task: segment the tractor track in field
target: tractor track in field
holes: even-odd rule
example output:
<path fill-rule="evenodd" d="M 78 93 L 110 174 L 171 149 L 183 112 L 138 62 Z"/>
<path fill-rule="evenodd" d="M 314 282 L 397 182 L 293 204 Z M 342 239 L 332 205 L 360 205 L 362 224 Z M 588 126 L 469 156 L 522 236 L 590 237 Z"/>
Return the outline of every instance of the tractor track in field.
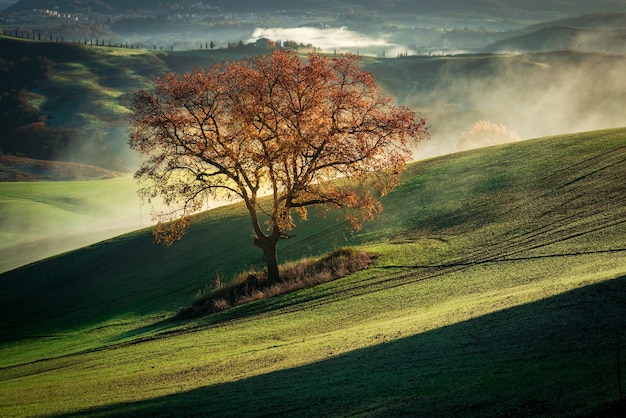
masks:
<path fill-rule="evenodd" d="M 566 180 L 541 191 L 510 210 L 499 215 L 500 219 L 511 222 L 514 226 L 488 241 L 486 245 L 461 257 L 482 260 L 494 258 L 496 253 L 502 257 L 533 250 L 584 235 L 620 225 L 626 222 L 626 185 L 622 179 L 626 179 L 626 145 L 591 157 L 579 163 L 550 174 L 539 181 L 539 186 L 560 173 L 559 178 Z M 603 193 L 598 193 L 596 187 L 603 187 Z M 528 214 L 542 213 L 538 218 Z M 586 193 L 591 188 L 595 189 L 595 193 Z M 563 171 L 569 171 L 573 175 L 564 175 Z M 529 224 L 533 226 L 529 230 L 525 230 Z M 600 195 L 601 201 L 593 200 Z M 602 165 L 598 164 L 598 159 L 602 159 Z M 588 169 L 582 169 L 581 165 Z"/>
<path fill-rule="evenodd" d="M 539 185 L 547 183 L 556 176 L 562 180 L 557 184 L 552 184 L 548 191 L 541 187 L 539 193 L 506 212 L 497 215 L 501 222 L 513 224 L 500 234 L 486 239 L 475 248 L 459 256 L 447 259 L 435 264 L 382 266 L 372 268 L 388 272 L 382 278 L 379 274 L 375 280 L 367 280 L 363 283 L 346 291 L 350 297 L 427 280 L 476 266 L 491 263 L 604 254 L 614 254 L 626 252 L 626 238 L 623 246 L 618 248 L 584 248 L 578 251 L 560 253 L 555 251 L 537 252 L 559 243 L 622 226 L 626 223 L 626 183 L 621 179 L 626 179 L 626 145 L 618 148 L 592 156 L 578 163 L 549 174 L 540 180 Z M 542 213 L 541 218 L 527 217 L 525 213 Z M 597 193 L 597 186 L 604 187 L 604 193 Z M 591 197 L 603 196 L 601 201 L 594 201 Z M 595 193 L 585 193 L 590 188 L 594 188 Z M 563 175 L 566 171 L 572 174 Z"/>

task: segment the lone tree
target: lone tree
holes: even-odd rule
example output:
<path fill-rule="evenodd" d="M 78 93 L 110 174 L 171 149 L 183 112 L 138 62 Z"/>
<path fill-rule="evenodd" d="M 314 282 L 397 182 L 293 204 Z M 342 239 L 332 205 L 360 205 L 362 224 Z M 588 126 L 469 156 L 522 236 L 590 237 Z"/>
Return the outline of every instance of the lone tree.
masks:
<path fill-rule="evenodd" d="M 156 92 L 139 91 L 134 98 L 130 140 L 131 147 L 148 157 L 134 175 L 140 186 L 139 195 L 149 202 L 160 196 L 170 209 L 155 214 L 159 222 L 154 230 L 155 239 L 168 245 L 181 237 L 190 221 L 189 215 L 201 209 L 206 196 L 242 199 L 249 214 L 255 236 L 253 244 L 262 249 L 269 279 L 278 279 L 277 245 L 280 239 L 288 239 L 295 226 L 294 211 L 305 221 L 308 207 L 341 208 L 355 230 L 383 210 L 376 194 L 382 196 L 398 185 L 400 176 L 411 156 L 411 146 L 428 137 L 426 123 L 407 108 L 394 106 L 376 86 L 371 74 L 360 69 L 360 59 L 352 55 L 330 58 L 314 54 L 303 60 L 292 52 L 278 50 L 269 55 L 218 64 L 208 70 L 197 69 L 181 76 L 170 74 L 156 80 Z"/>

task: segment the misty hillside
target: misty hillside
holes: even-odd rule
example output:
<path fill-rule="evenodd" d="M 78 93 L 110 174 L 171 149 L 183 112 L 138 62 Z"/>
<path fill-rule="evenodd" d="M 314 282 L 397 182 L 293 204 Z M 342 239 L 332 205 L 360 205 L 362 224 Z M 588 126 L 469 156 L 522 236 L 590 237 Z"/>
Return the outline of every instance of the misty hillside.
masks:
<path fill-rule="evenodd" d="M 523 138 L 529 138 L 562 133 L 623 126 L 626 98 L 621 92 L 626 91 L 626 57 L 622 55 L 572 51 L 555 53 L 508 55 L 413 56 L 394 58 L 365 58 L 364 62 L 382 88 L 399 103 L 411 106 L 428 119 L 432 127 L 433 140 L 423 146 L 415 157 L 420 158 L 452 151 L 461 134 L 470 129 L 475 121 L 486 120 L 504 124 Z M 117 171 L 131 172 L 137 157 L 128 150 L 126 130 L 130 99 L 137 90 L 151 87 L 153 78 L 169 71 L 180 73 L 190 71 L 196 66 L 207 67 L 221 59 L 237 59 L 247 54 L 260 52 L 253 49 L 224 49 L 188 51 L 151 51 L 101 47 L 81 44 L 31 41 L 0 36 L 0 85 L 3 91 L 0 103 L 0 118 L 4 131 L 0 139 L 0 152 L 30 158 L 90 164 Z"/>
<path fill-rule="evenodd" d="M 579 51 L 590 52 L 594 51 L 621 54 L 626 53 L 626 30 L 592 30 L 581 28 L 565 26 L 541 29 L 531 34 L 514 37 L 499 41 L 487 47 L 487 51 L 502 53 L 536 52 L 557 51 Z"/>
<path fill-rule="evenodd" d="M 556 51 L 606 52 L 616 54 L 626 54 L 626 13 L 600 13 L 553 21 L 530 26 L 517 34 L 493 43 L 485 47 L 485 51 L 501 53 L 536 52 Z"/>
<path fill-rule="evenodd" d="M 117 171 L 128 171 L 133 160 L 126 146 L 126 127 L 128 112 L 127 106 L 135 90 L 150 87 L 150 80 L 165 71 L 165 65 L 157 58 L 151 55 L 138 53 L 134 54 L 112 50 L 106 51 L 80 44 L 39 42 L 0 37 L 0 89 L 2 96 L 0 103 L 0 124 L 3 128 L 3 133 L 0 137 L 0 153 L 45 160 L 54 160 L 90 164 Z"/>
<path fill-rule="evenodd" d="M 122 174 L 96 166 L 83 164 L 49 161 L 6 155 L 0 155 L 0 182 L 13 181 L 19 182 L 32 181 L 62 181 L 89 180 L 115 178 Z"/>
<path fill-rule="evenodd" d="M 572 27 L 601 30 L 623 30 L 626 26 L 626 13 L 606 12 L 598 12 L 544 22 L 529 26 L 520 32 L 531 33 L 544 28 L 551 27 Z"/>

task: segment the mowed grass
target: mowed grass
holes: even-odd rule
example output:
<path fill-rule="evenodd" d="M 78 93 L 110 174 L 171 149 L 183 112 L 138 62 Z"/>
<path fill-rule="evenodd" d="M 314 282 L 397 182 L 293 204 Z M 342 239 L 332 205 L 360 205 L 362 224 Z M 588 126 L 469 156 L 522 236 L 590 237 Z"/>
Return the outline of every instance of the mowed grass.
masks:
<path fill-rule="evenodd" d="M 359 246 L 380 255 L 375 267 L 313 288 L 243 305 L 193 321 L 171 321 L 177 307 L 191 302 L 194 292 L 213 280 L 217 271 L 225 278 L 259 261 L 242 206 L 224 207 L 202 214 L 187 236 L 168 250 L 153 243 L 148 231 L 140 231 L 1 275 L 0 321 L 0 415 L 7 416 L 259 416 L 263 415 L 344 416 L 587 416 L 618 412 L 620 376 L 616 359 L 626 357 L 626 207 L 624 201 L 626 166 L 626 128 L 541 139 L 431 159 L 410 165 L 401 188 L 385 198 L 385 214 L 354 237 L 332 215 L 324 221 L 314 218 L 298 226 L 296 238 L 283 242 L 279 252 L 284 261 L 321 254 L 344 245 Z"/>

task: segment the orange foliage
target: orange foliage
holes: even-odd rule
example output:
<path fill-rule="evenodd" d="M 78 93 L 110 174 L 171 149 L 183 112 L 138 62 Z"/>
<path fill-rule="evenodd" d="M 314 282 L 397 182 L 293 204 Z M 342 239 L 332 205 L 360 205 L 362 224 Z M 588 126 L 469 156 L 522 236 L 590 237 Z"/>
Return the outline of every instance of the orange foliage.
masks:
<path fill-rule="evenodd" d="M 293 211 L 306 220 L 306 207 L 314 205 L 344 209 L 355 231 L 383 210 L 373 193 L 384 194 L 395 188 L 411 154 L 410 148 L 428 136 L 426 122 L 408 108 L 395 106 L 376 86 L 371 74 L 362 70 L 359 58 L 352 55 L 330 58 L 314 54 L 303 60 L 292 52 L 277 50 L 270 55 L 219 64 L 207 70 L 197 69 L 181 76 L 170 74 L 156 81 L 156 92 L 138 91 L 133 104 L 134 112 L 131 128 L 130 146 L 147 157 L 135 176 L 141 185 L 141 193 L 147 200 L 161 196 L 168 205 L 176 206 L 178 211 L 159 214 L 164 221 L 182 217 L 200 208 L 204 195 L 221 193 L 244 200 L 250 214 L 259 247 L 274 246 L 295 227 Z M 269 217 L 268 228 L 263 228 L 258 220 L 261 213 Z M 269 191 L 272 199 L 261 202 L 257 195 Z"/>
<path fill-rule="evenodd" d="M 507 130 L 506 126 L 502 124 L 498 124 L 488 121 L 482 120 L 473 124 L 472 129 L 467 132 L 463 132 L 459 140 L 455 146 L 455 151 L 460 151 L 489 146 L 522 140 L 517 133 Z"/>

